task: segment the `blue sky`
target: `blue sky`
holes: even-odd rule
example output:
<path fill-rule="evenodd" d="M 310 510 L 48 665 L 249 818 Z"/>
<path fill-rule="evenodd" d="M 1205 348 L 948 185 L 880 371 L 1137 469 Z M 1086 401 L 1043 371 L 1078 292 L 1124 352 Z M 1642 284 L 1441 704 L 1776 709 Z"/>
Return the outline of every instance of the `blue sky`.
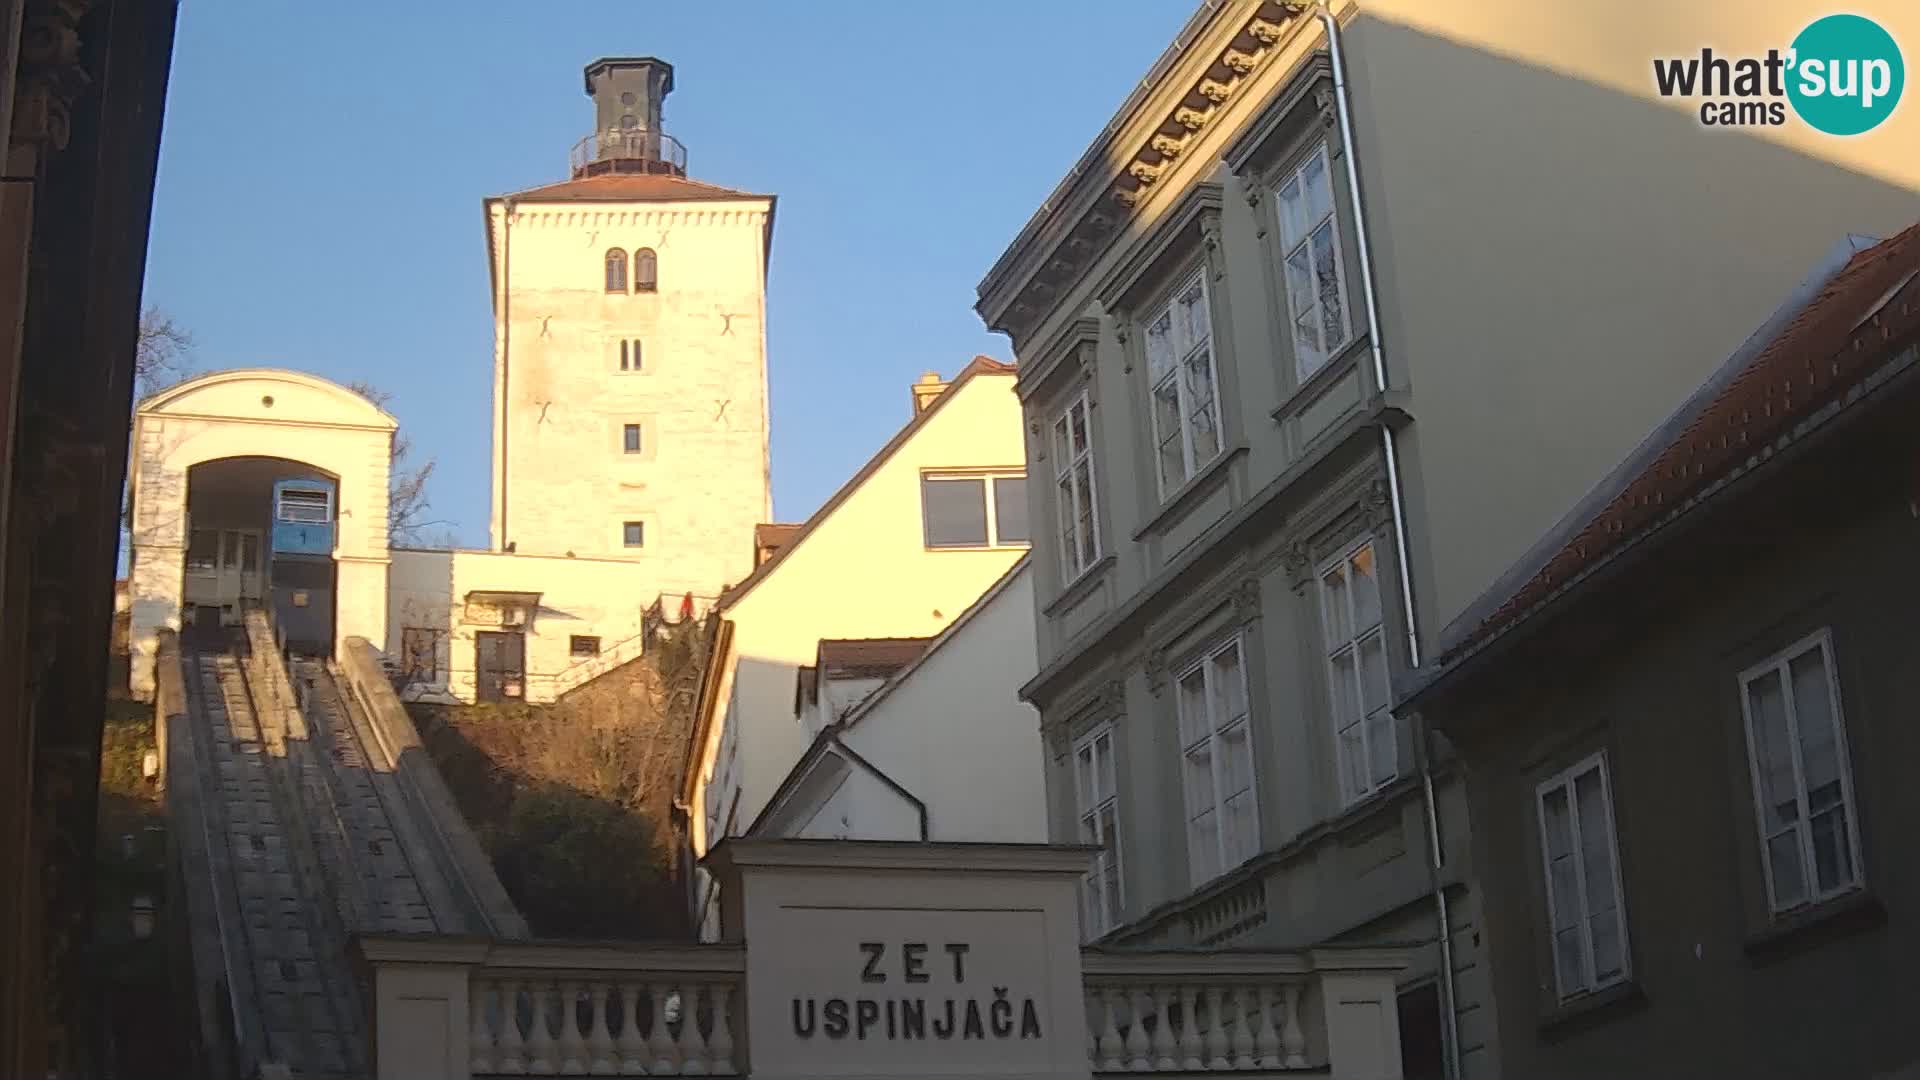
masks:
<path fill-rule="evenodd" d="M 689 2 L 308 4 L 199 0 L 182 5 L 154 213 L 145 298 L 194 334 L 194 367 L 284 366 L 383 387 L 421 454 L 437 459 L 433 506 L 464 545 L 487 543 L 491 338 L 481 198 L 564 178 L 569 147 L 592 125 L 580 69 L 599 55 L 658 55 L 677 67 L 665 125 L 686 144 L 695 178 L 780 196 L 768 304 L 776 517 L 802 520 L 906 420 L 909 382 L 924 369 L 951 374 L 976 352 L 1011 359 L 1005 338 L 987 333 L 971 309 L 977 282 L 1193 12 L 1186 0 L 1141 0 L 1100 6 L 1063 0 L 975 0 L 961 5 L 844 0 L 720 5 Z"/>

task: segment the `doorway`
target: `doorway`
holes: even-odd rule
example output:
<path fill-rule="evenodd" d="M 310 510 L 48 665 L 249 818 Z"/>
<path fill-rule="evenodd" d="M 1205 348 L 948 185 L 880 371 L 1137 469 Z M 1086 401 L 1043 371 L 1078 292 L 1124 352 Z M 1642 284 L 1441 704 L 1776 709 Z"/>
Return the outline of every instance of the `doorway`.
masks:
<path fill-rule="evenodd" d="M 263 531 L 252 529 L 194 528 L 191 533 L 186 559 L 183 599 L 185 605 L 215 607 L 221 609 L 223 622 L 237 618 L 243 601 L 261 601 L 266 593 L 261 558 Z"/>
<path fill-rule="evenodd" d="M 475 634 L 476 660 L 476 699 L 481 702 L 495 702 L 523 699 L 524 693 L 525 636 L 522 631 L 480 631 Z"/>

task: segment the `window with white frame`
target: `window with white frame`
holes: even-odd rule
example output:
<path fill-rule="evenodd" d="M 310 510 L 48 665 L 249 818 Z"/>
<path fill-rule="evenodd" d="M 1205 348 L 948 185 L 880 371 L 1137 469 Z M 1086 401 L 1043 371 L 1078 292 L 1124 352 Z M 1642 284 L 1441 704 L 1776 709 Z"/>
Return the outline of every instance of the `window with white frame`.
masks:
<path fill-rule="evenodd" d="M 923 474 L 921 482 L 925 544 L 929 549 L 1025 546 L 1030 542 L 1025 474 L 1021 471 L 958 473 L 931 472 Z"/>
<path fill-rule="evenodd" d="M 1283 252 L 1286 299 L 1291 320 L 1297 379 L 1304 381 L 1320 368 L 1350 337 L 1339 231 L 1327 146 L 1322 144 L 1280 182 L 1276 202 Z"/>
<path fill-rule="evenodd" d="M 1858 829 L 1831 638 L 1824 629 L 1739 676 L 1761 847 L 1771 911 L 1778 913 L 1837 896 L 1862 885 L 1862 873 Z"/>
<path fill-rule="evenodd" d="M 1079 739 L 1074 747 L 1074 775 L 1080 842 L 1100 849 L 1083 881 L 1083 932 L 1091 939 L 1117 926 L 1123 906 L 1120 835 L 1118 830 L 1113 731 L 1111 723 L 1102 724 Z"/>
<path fill-rule="evenodd" d="M 1241 641 L 1237 635 L 1218 645 L 1181 672 L 1176 679 L 1177 712 L 1183 757 L 1182 776 L 1186 807 L 1188 851 L 1192 885 L 1204 884 L 1258 853 L 1258 832 L 1248 702 Z"/>
<path fill-rule="evenodd" d="M 1371 538 L 1353 545 L 1320 570 L 1321 613 L 1327 660 L 1329 696 L 1342 801 L 1350 804 L 1380 789 L 1398 775 L 1396 731 L 1391 709 L 1390 683 L 1376 552 Z"/>
<path fill-rule="evenodd" d="M 1056 418 L 1053 425 L 1053 450 L 1056 474 L 1056 492 L 1063 581 L 1072 582 L 1093 565 L 1102 555 L 1097 520 L 1097 502 L 1090 441 L 1089 395 L 1082 391 Z"/>
<path fill-rule="evenodd" d="M 1629 961 L 1624 902 L 1620 880 L 1612 801 L 1605 752 L 1594 755 L 1538 785 L 1536 793 L 1553 960 L 1558 998 L 1564 1000 L 1595 991 L 1628 978 Z"/>
<path fill-rule="evenodd" d="M 1203 272 L 1196 272 L 1146 325 L 1146 351 L 1159 490 L 1162 497 L 1172 493 L 1223 450 L 1208 293 Z"/>

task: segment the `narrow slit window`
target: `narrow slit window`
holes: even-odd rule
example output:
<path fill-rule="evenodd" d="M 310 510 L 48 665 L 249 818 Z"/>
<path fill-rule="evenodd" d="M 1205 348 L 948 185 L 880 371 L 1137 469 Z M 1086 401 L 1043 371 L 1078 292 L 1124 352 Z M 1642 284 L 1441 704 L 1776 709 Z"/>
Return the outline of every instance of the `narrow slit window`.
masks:
<path fill-rule="evenodd" d="M 626 424 L 623 428 L 623 451 L 627 454 L 640 454 L 642 450 L 642 430 L 640 424 Z"/>
<path fill-rule="evenodd" d="M 620 370 L 624 372 L 640 372 L 643 367 L 643 351 L 641 338 L 620 340 Z"/>

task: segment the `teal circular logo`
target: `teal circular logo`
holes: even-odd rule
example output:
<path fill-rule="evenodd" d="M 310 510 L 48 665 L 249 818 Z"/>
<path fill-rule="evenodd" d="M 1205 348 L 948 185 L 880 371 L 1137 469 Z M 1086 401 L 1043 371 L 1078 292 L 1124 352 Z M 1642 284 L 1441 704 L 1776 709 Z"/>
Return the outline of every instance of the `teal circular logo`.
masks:
<path fill-rule="evenodd" d="M 1797 114 L 1809 125 L 1827 134 L 1845 136 L 1861 134 L 1878 126 L 1895 110 L 1904 88 L 1904 62 L 1893 36 L 1872 20 L 1848 13 L 1822 17 L 1802 30 L 1791 44 L 1788 96 Z"/>

